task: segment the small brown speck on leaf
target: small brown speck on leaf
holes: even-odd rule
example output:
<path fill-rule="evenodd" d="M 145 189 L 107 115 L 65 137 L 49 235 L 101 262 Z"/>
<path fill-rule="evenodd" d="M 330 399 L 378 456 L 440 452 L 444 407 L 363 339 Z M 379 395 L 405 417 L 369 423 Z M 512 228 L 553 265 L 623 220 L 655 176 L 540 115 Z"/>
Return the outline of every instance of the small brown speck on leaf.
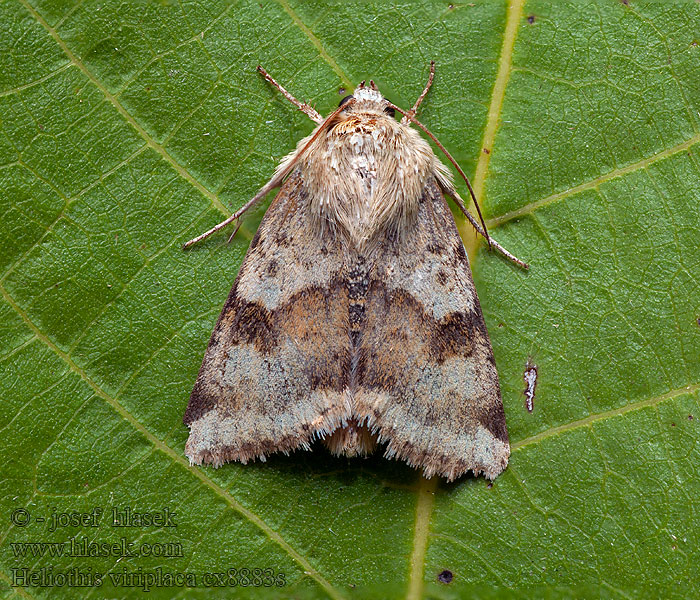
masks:
<path fill-rule="evenodd" d="M 486 489 L 492 489 L 493 487 L 493 482 L 489 482 L 486 487 L 488 488 Z"/>
<path fill-rule="evenodd" d="M 698 326 L 700 326 L 700 318 L 698 318 L 697 321 Z"/>
<path fill-rule="evenodd" d="M 442 583 L 447 584 L 451 583 L 453 579 L 453 573 L 449 570 L 446 569 L 444 570 L 438 574 L 438 581 Z"/>
<path fill-rule="evenodd" d="M 346 89 L 343 87 L 339 87 L 338 90 L 338 94 L 341 95 L 345 94 L 346 93 Z"/>
<path fill-rule="evenodd" d="M 535 16 L 531 14 L 527 18 L 527 20 L 529 24 L 533 24 L 535 21 Z"/>
<path fill-rule="evenodd" d="M 485 149 L 484 147 L 483 152 L 488 155 L 489 153 L 490 155 L 490 150 L 486 148 Z"/>
<path fill-rule="evenodd" d="M 688 420 L 691 420 L 691 422 L 694 418 L 692 414 L 689 414 L 688 416 Z"/>

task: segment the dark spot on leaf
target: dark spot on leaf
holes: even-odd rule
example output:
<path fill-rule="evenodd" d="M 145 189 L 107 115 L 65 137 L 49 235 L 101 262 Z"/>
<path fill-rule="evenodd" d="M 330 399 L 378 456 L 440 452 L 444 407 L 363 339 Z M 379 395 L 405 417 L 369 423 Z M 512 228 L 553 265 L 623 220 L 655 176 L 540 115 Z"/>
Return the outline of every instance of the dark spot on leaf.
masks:
<path fill-rule="evenodd" d="M 529 24 L 533 24 L 535 21 L 535 16 L 531 14 L 527 18 L 527 20 Z"/>
<path fill-rule="evenodd" d="M 489 153 L 490 155 L 490 150 L 486 148 L 484 148 L 483 151 L 483 153 L 488 155 Z"/>
<path fill-rule="evenodd" d="M 676 424 L 672 422 L 671 425 L 673 428 L 674 426 L 675 428 Z"/>
<path fill-rule="evenodd" d="M 453 10 L 454 9 L 454 5 L 453 4 L 449 4 L 448 7 L 449 10 Z"/>
<path fill-rule="evenodd" d="M 504 327 L 504 323 L 499 323 L 498 326 L 500 328 Z"/>
<path fill-rule="evenodd" d="M 688 416 L 688 420 L 691 420 L 691 422 L 694 418 L 692 414 L 689 414 Z"/>
<path fill-rule="evenodd" d="M 622 4 L 623 4 L 627 6 L 629 6 L 629 0 L 621 0 Z"/>
<path fill-rule="evenodd" d="M 446 569 L 439 573 L 437 578 L 439 582 L 440 582 L 444 584 L 448 584 L 452 582 L 453 578 L 453 573 L 449 570 Z"/>
<path fill-rule="evenodd" d="M 339 87 L 338 90 L 338 94 L 342 96 L 344 93 L 345 95 L 346 89 L 343 87 Z"/>
<path fill-rule="evenodd" d="M 493 487 L 493 482 L 489 482 L 487 485 L 487 489 L 492 489 Z"/>
<path fill-rule="evenodd" d="M 700 318 L 698 318 L 697 321 L 698 326 L 700 326 Z"/>

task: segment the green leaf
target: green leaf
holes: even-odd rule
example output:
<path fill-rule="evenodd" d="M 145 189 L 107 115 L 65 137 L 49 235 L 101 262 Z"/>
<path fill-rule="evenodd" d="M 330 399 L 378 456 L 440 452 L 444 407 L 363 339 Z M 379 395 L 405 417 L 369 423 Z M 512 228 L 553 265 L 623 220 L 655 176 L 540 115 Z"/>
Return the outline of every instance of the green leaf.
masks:
<path fill-rule="evenodd" d="M 697 2 L 519 1 L 368 3 L 279 2 L 126 2 L 9 0 L 0 4 L 0 336 L 2 419 L 0 589 L 6 598 L 144 598 L 209 598 L 213 597 L 376 598 L 688 598 L 700 596 L 700 460 L 700 210 L 700 7 Z M 212 328 L 262 213 L 259 209 L 230 246 L 225 232 L 184 253 L 180 245 L 240 207 L 270 177 L 276 163 L 313 125 L 254 72 L 259 62 L 295 95 L 327 114 L 352 85 L 370 76 L 393 102 L 408 108 L 423 88 L 431 58 L 437 62 L 437 77 L 420 116 L 473 177 L 493 236 L 532 265 L 525 273 L 477 244 L 469 228 L 461 224 L 495 352 L 513 451 L 508 469 L 493 483 L 467 477 L 454 484 L 424 480 L 409 466 L 377 456 L 364 460 L 333 459 L 321 448 L 246 466 L 190 467 L 183 453 L 187 432 L 181 418 Z M 156 546 L 176 556 L 60 556 L 18 543 L 72 541 Z M 175 526 L 112 527 L 110 508 L 175 512 Z M 99 522 L 50 527 L 53 513 L 91 513 L 96 506 L 105 510 Z M 539 367 L 533 413 L 525 409 L 523 371 L 528 358 Z M 194 574 L 197 587 L 190 588 L 145 579 L 160 574 Z M 255 585 L 256 567 L 284 576 L 283 587 Z M 207 588 L 204 575 L 250 568 L 249 580 L 217 579 Z M 111 582 L 109 575 L 131 574 L 130 582 Z M 97 572 L 103 585 L 88 587 Z"/>

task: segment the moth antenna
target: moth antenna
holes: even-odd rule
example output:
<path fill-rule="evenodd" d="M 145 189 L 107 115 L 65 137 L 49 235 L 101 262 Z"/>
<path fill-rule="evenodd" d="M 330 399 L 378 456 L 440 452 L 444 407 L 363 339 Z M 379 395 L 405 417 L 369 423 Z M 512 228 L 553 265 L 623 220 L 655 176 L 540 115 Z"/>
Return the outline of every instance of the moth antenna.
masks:
<path fill-rule="evenodd" d="M 317 138 L 329 128 L 339 113 L 355 102 L 354 98 L 340 106 L 327 117 L 323 121 L 306 145 L 295 154 L 294 159 L 289 162 L 283 170 L 277 173 L 260 189 L 256 195 L 252 198 L 242 207 L 228 218 L 216 225 L 206 232 L 190 240 L 183 245 L 183 250 L 206 238 L 218 231 L 243 215 L 244 213 L 261 200 L 273 189 L 279 186 L 295 165 Z"/>
<path fill-rule="evenodd" d="M 428 81 L 423 91 L 418 98 L 412 108 L 408 113 L 415 116 L 420 105 L 424 99 L 428 92 L 433 82 L 435 74 L 435 61 L 430 61 L 430 71 Z M 401 124 L 407 124 L 409 120 L 407 116 L 403 116 L 401 120 Z"/>
<path fill-rule="evenodd" d="M 372 80 L 370 80 L 370 87 L 371 89 L 376 91 L 378 89 L 374 81 Z"/>
<path fill-rule="evenodd" d="M 266 80 L 280 91 L 284 96 L 288 100 L 315 122 L 319 124 L 324 120 L 319 113 L 311 106 L 298 100 L 273 78 L 268 74 L 262 66 L 258 65 L 257 70 Z"/>
<path fill-rule="evenodd" d="M 365 80 L 364 80 L 362 81 L 361 81 L 358 87 L 361 89 L 363 89 L 365 86 Z"/>
<path fill-rule="evenodd" d="M 387 100 L 388 106 L 392 107 L 421 128 L 434 142 L 445 155 L 453 165 L 465 182 L 469 191 L 478 213 L 479 218 L 483 227 L 483 232 L 479 233 L 487 240 L 490 249 L 492 245 L 490 237 L 478 203 L 469 179 L 459 165 L 447 150 L 433 134 L 409 112 L 405 111 Z"/>

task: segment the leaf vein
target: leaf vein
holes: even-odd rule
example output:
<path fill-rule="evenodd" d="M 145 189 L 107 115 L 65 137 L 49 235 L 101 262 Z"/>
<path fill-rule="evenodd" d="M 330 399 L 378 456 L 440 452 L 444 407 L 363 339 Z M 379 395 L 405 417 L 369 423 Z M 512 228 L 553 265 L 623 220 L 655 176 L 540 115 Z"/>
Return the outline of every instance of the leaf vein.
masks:
<path fill-rule="evenodd" d="M 549 428 L 539 433 L 511 444 L 511 447 L 514 452 L 525 446 L 540 442 L 544 439 L 554 436 L 566 431 L 583 427 L 588 426 L 596 422 L 615 416 L 620 416 L 632 411 L 649 406 L 655 406 L 664 401 L 672 399 L 677 396 L 688 393 L 692 393 L 700 390 L 700 383 L 695 383 L 675 389 L 658 396 L 631 403 L 620 407 L 599 413 L 593 414 L 581 419 L 564 424 Z"/>
<path fill-rule="evenodd" d="M 123 106 L 115 95 L 110 92 L 107 88 L 68 47 L 64 41 L 60 38 L 55 29 L 50 26 L 34 7 L 29 4 L 28 0 L 19 0 L 31 14 L 47 31 L 53 38 L 57 44 L 68 57 L 100 91 L 119 113 L 156 152 L 160 155 L 187 181 L 214 204 L 223 214 L 229 214 L 228 210 L 221 202 L 216 195 L 209 190 L 184 167 L 171 156 L 164 146 L 156 141 Z"/>
<path fill-rule="evenodd" d="M 700 141 L 700 133 L 672 147 L 621 168 L 615 169 L 607 173 L 563 191 L 552 194 L 542 199 L 534 201 L 498 217 L 487 219 L 486 223 L 489 229 L 510 221 L 533 213 L 538 209 L 583 191 L 596 188 L 600 185 L 612 179 L 626 175 L 647 167 L 674 154 L 687 150 Z"/>
<path fill-rule="evenodd" d="M 59 348 L 33 323 L 29 317 L 17 304 L 4 287 L 0 284 L 0 293 L 37 337 L 68 365 L 95 393 L 105 401 L 124 419 L 128 422 L 160 451 L 195 477 L 223 499 L 234 510 L 260 529 L 271 541 L 275 543 L 301 567 L 303 572 L 313 578 L 334 600 L 341 600 L 344 596 L 328 581 L 298 552 L 276 531 L 255 513 L 238 502 L 232 494 L 207 476 L 201 468 L 190 466 L 184 457 L 153 434 L 141 423 L 120 403 L 106 392 L 80 367 L 73 361 L 71 357 Z"/>
<path fill-rule="evenodd" d="M 339 77 L 346 88 L 351 89 L 355 86 L 347 75 L 338 64 L 328 53 L 319 39 L 300 18 L 290 6 L 287 0 L 277 0 L 285 12 L 306 36 L 317 50 L 320 56 L 331 68 Z"/>

